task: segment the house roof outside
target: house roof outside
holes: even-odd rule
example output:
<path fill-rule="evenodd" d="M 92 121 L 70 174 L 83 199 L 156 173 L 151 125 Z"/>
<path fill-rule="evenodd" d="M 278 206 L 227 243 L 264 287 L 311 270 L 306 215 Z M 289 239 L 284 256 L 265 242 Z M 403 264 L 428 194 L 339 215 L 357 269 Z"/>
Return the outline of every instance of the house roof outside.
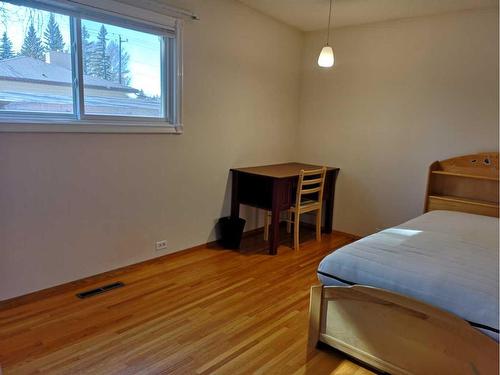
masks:
<path fill-rule="evenodd" d="M 51 113 L 73 113 L 73 99 L 70 91 L 72 79 L 70 54 L 62 52 L 50 52 L 47 57 L 47 62 L 24 56 L 19 56 L 8 59 L 0 60 L 0 82 L 22 82 L 32 85 L 33 91 L 24 87 L 22 91 L 13 86 L 5 85 L 0 92 L 0 111 Z M 96 90 L 85 94 L 85 112 L 91 114 L 156 117 L 161 116 L 161 98 L 149 98 L 138 95 L 140 91 L 132 87 L 88 75 L 84 75 L 85 88 L 91 88 Z M 68 93 L 50 89 L 50 86 L 65 86 L 69 89 Z M 33 89 L 42 85 L 47 88 L 45 92 Z M 117 96 L 117 92 L 121 94 Z"/>
<path fill-rule="evenodd" d="M 31 57 L 21 56 L 8 59 L 0 60 L 0 80 L 11 80 L 38 83 L 52 84 L 57 85 L 71 85 L 72 77 L 71 70 L 60 64 L 48 63 Z M 88 75 L 84 75 L 84 80 L 85 86 L 125 92 L 130 93 L 136 93 L 140 90 L 121 84 Z"/>

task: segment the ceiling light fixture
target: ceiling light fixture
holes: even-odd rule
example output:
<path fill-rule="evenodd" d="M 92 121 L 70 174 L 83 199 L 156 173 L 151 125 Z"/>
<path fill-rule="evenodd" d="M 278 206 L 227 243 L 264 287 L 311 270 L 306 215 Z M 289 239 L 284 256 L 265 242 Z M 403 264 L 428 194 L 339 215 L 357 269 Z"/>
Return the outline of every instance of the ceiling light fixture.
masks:
<path fill-rule="evenodd" d="M 321 52 L 318 58 L 318 65 L 321 67 L 329 68 L 333 66 L 334 64 L 335 59 L 333 50 L 329 43 L 330 28 L 332 12 L 332 0 L 330 0 L 329 16 L 328 21 L 328 25 L 326 45 L 322 48 Z"/>

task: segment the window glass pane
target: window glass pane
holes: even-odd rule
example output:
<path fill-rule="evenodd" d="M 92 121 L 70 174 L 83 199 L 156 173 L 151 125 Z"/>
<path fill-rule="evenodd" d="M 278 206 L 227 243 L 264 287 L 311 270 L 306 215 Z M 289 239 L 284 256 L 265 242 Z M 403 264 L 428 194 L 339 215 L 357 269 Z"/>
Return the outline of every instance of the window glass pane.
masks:
<path fill-rule="evenodd" d="M 64 113 L 73 113 L 71 56 L 70 47 L 70 21 L 69 17 L 32 8 L 14 5 L 0 1 L 0 113 L 6 111 L 29 112 Z"/>
<path fill-rule="evenodd" d="M 84 83 L 84 99 L 85 113 L 93 115 L 131 116 L 150 117 L 163 117 L 161 101 L 161 52 L 162 36 L 141 32 L 103 23 L 86 20 L 82 20 L 82 31 Z"/>

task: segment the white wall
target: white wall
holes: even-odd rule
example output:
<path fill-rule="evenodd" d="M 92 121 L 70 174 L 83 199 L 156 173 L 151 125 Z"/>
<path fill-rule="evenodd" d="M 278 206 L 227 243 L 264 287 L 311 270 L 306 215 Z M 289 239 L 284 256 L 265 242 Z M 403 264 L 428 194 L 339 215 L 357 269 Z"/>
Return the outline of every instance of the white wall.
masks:
<path fill-rule="evenodd" d="M 171 252 L 214 240 L 213 228 L 216 219 L 229 213 L 229 199 L 228 180 L 230 167 L 288 161 L 292 155 L 293 131 L 298 123 L 299 80 L 303 37 L 301 33 L 232 0 L 176 1 L 179 6 L 195 10 L 202 20 L 185 22 L 184 135 L 112 134 L 0 134 L 0 300 L 23 294 L 165 254 L 154 250 L 155 240 L 166 239 Z M 247 230 L 255 226 L 254 210 L 250 208 Z"/>
<path fill-rule="evenodd" d="M 317 67 L 316 59 L 324 41 L 324 33 L 310 33 L 306 35 L 301 93 L 301 112 L 297 143 L 299 160 L 341 167 L 337 188 L 334 227 L 338 230 L 361 235 L 403 222 L 422 213 L 428 165 L 433 161 L 469 153 L 498 150 L 498 15 L 496 10 L 480 10 L 337 29 L 333 33 L 333 41 L 336 57 L 336 67 L 328 71 Z"/>

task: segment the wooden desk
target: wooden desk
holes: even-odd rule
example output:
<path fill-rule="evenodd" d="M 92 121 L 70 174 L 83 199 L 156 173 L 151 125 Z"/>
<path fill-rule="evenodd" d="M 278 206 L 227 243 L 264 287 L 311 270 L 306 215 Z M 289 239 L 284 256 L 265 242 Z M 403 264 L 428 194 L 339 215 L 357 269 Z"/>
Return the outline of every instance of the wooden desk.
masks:
<path fill-rule="evenodd" d="M 300 170 L 320 169 L 321 166 L 297 163 L 286 163 L 273 165 L 231 169 L 232 175 L 231 217 L 235 218 L 239 217 L 240 203 L 272 212 L 269 241 L 269 251 L 270 255 L 276 255 L 279 242 L 279 228 L 280 212 L 289 208 L 295 201 L 295 196 Z M 323 200 L 325 201 L 324 232 L 332 233 L 335 185 L 337 176 L 340 168 L 327 167 Z"/>

